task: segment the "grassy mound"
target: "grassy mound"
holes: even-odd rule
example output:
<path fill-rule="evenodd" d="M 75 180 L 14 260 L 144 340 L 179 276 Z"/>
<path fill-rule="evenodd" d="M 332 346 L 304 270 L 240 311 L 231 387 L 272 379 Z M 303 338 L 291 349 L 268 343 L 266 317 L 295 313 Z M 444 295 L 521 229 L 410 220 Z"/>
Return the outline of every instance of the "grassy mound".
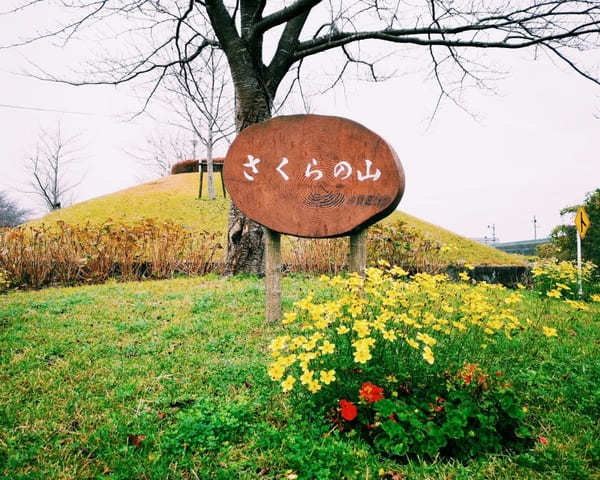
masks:
<path fill-rule="evenodd" d="M 219 174 L 215 174 L 215 187 L 217 198 L 214 202 L 206 198 L 198 199 L 198 174 L 191 173 L 171 176 L 94 199 L 54 212 L 35 222 L 51 223 L 60 220 L 70 223 L 81 224 L 87 222 L 99 224 L 111 219 L 115 222 L 135 223 L 143 218 L 153 218 L 159 220 L 168 220 L 182 224 L 195 231 L 226 232 L 229 199 L 223 199 Z M 397 210 L 382 222 L 386 223 L 402 221 L 433 240 L 451 247 L 446 257 L 451 261 L 470 263 L 476 265 L 490 264 L 505 265 L 524 264 L 524 257 L 511 255 L 475 242 Z M 207 192 L 207 186 L 205 182 L 203 193 Z"/>

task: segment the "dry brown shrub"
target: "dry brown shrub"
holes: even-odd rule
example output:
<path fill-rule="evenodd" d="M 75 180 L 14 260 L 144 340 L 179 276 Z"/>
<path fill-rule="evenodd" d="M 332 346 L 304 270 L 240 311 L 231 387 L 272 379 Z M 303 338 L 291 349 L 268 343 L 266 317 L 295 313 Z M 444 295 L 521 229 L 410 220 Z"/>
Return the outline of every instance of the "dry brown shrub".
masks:
<path fill-rule="evenodd" d="M 216 233 L 193 232 L 178 224 L 147 219 L 134 225 L 116 224 L 109 221 L 100 225 L 70 225 L 60 221 L 56 225 L 24 226 L 0 232 L 0 267 L 13 287 L 38 288 L 49 285 L 68 285 L 103 282 L 110 278 L 132 280 L 169 278 L 177 274 L 204 274 L 219 270 L 219 251 L 223 248 Z"/>

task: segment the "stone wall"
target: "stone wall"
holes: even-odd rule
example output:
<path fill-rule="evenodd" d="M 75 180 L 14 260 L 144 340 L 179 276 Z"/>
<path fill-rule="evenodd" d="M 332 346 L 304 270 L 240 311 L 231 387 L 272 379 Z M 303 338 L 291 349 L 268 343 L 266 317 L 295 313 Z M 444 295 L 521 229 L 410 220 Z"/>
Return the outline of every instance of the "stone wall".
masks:
<path fill-rule="evenodd" d="M 484 281 L 488 283 L 499 283 L 510 288 L 515 288 L 519 282 L 526 286 L 531 285 L 533 280 L 530 266 L 492 266 L 476 266 L 472 271 L 468 272 L 471 278 L 479 282 Z M 456 280 L 460 272 L 465 270 L 453 267 L 449 267 L 446 273 L 452 278 Z"/>

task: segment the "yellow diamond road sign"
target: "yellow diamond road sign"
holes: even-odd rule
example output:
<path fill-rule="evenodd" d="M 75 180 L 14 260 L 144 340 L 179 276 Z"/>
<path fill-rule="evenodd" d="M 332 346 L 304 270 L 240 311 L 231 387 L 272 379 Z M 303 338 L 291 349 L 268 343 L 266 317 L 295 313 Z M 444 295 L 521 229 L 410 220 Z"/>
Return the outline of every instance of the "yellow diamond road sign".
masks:
<path fill-rule="evenodd" d="M 590 219 L 585 210 L 584 207 L 579 207 L 575 219 L 575 225 L 580 235 L 580 238 L 584 238 L 591 223 Z"/>

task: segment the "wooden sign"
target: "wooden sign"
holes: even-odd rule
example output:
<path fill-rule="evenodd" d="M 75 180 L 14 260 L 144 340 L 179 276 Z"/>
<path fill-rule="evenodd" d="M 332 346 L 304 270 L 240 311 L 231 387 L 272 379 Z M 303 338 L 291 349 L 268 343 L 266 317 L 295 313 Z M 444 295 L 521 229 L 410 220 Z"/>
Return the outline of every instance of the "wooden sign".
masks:
<path fill-rule="evenodd" d="M 397 206 L 404 192 L 404 173 L 398 157 L 390 146 L 379 136 L 356 122 L 337 117 L 312 115 L 294 115 L 278 117 L 247 128 L 239 134 L 229 149 L 224 165 L 224 177 L 228 192 L 236 205 L 246 216 L 276 232 L 304 237 L 336 237 L 360 231 L 391 213 Z"/>

